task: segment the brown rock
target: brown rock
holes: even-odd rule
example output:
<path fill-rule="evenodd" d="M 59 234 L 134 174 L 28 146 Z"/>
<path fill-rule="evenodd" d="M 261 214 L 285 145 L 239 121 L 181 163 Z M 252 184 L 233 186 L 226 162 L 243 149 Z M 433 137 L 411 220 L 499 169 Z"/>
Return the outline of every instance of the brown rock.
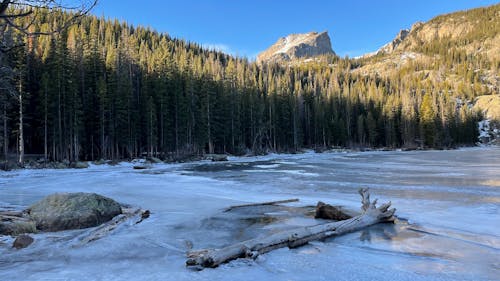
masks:
<path fill-rule="evenodd" d="M 337 221 L 349 219 L 352 217 L 341 210 L 341 207 L 333 206 L 319 201 L 317 204 L 316 209 L 315 218 L 327 219 L 332 220 L 337 220 Z"/>
<path fill-rule="evenodd" d="M 23 234 L 18 236 L 13 243 L 13 247 L 17 249 L 20 249 L 28 247 L 28 246 L 34 242 L 34 239 L 28 235 Z"/>

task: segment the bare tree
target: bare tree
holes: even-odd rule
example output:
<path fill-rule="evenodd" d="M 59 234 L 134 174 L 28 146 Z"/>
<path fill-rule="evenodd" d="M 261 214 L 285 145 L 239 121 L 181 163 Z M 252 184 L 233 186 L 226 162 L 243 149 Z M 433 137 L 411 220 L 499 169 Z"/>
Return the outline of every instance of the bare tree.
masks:
<path fill-rule="evenodd" d="M 16 31 L 28 37 L 32 37 L 56 34 L 67 28 L 74 23 L 80 18 L 85 15 L 97 4 L 97 0 L 0 0 L 0 91 L 2 93 L 0 100 L 3 104 L 2 108 L 3 130 L 3 144 L 5 160 L 7 160 L 8 148 L 7 119 L 7 97 L 14 96 L 18 99 L 19 107 L 19 164 L 23 165 L 24 159 L 23 118 L 22 87 L 22 81 L 20 84 L 18 93 L 14 90 L 13 81 L 14 72 L 4 60 L 5 54 L 16 48 L 24 46 L 11 40 L 11 35 L 12 31 Z M 50 12 L 61 10 L 70 12 L 72 16 L 65 22 L 59 25 L 56 29 L 44 32 L 34 31 L 30 27 L 37 22 L 37 14 L 34 9 L 41 9 Z M 14 20 L 18 18 L 29 18 L 26 25 L 20 25 Z"/>
<path fill-rule="evenodd" d="M 4 52 L 9 50 L 17 46 L 8 46 L 4 44 L 3 39 L 6 27 L 10 27 L 28 36 L 48 35 L 57 33 L 67 28 L 80 18 L 85 15 L 97 4 L 97 0 L 0 0 L 0 41 L 2 44 L 0 50 Z M 30 31 L 30 27 L 37 21 L 37 14 L 33 12 L 36 9 L 41 9 L 49 11 L 64 10 L 72 13 L 72 17 L 58 27 L 57 29 L 46 32 L 36 32 Z M 26 25 L 20 25 L 15 23 L 15 19 L 22 17 L 29 17 L 30 19 Z"/>

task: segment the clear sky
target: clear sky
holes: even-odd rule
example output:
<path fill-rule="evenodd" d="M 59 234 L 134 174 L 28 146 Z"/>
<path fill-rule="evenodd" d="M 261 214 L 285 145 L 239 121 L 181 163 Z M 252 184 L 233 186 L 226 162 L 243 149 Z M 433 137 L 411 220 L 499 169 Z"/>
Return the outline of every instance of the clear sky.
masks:
<path fill-rule="evenodd" d="M 311 31 L 328 31 L 331 38 L 334 51 L 341 56 L 357 56 L 377 49 L 394 38 L 401 28 L 410 28 L 416 21 L 426 21 L 440 14 L 499 3 L 494 0 L 306 0 L 299 1 L 293 0 L 175 0 L 99 0 L 98 6 L 92 11 L 95 15 L 124 20 L 135 25 L 147 26 L 175 37 L 213 47 L 232 54 L 251 58 L 274 43 L 279 38 L 292 33 L 303 33 Z"/>

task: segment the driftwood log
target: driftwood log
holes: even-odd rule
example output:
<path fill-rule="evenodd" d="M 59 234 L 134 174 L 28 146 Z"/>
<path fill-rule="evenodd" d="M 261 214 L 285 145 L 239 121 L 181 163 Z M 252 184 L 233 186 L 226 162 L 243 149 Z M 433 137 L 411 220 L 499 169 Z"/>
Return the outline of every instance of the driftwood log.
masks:
<path fill-rule="evenodd" d="M 37 232 L 36 223 L 29 218 L 29 214 L 25 212 L 19 211 L 0 211 L 0 235 L 18 235 L 24 233 L 32 233 Z"/>
<path fill-rule="evenodd" d="M 237 208 L 246 207 L 260 206 L 273 205 L 281 204 L 286 203 L 297 202 L 300 200 L 296 198 L 294 199 L 289 199 L 285 200 L 273 201 L 258 203 L 253 203 L 238 205 L 231 206 L 224 210 L 224 212 L 227 212 Z"/>
<path fill-rule="evenodd" d="M 207 249 L 188 252 L 187 257 L 186 266 L 198 269 L 202 269 L 207 267 L 214 268 L 223 263 L 240 258 L 255 258 L 259 255 L 283 247 L 295 248 L 306 244 L 311 241 L 319 240 L 352 232 L 377 223 L 394 221 L 394 217 L 395 209 L 389 209 L 391 203 L 389 202 L 377 208 L 376 206 L 377 200 L 370 202 L 370 195 L 367 188 L 363 188 L 358 191 L 362 198 L 362 203 L 361 214 L 346 220 L 298 228 L 273 234 L 266 237 L 248 240 L 219 249 Z"/>
<path fill-rule="evenodd" d="M 80 241 L 80 246 L 102 238 L 107 235 L 121 224 L 129 220 L 133 220 L 135 225 L 142 222 L 142 221 L 150 216 L 150 210 L 144 210 L 139 208 L 135 208 L 127 206 L 122 206 L 122 214 L 116 216 L 111 220 L 107 222 L 102 224 L 94 229 L 89 233 L 84 236 Z"/>

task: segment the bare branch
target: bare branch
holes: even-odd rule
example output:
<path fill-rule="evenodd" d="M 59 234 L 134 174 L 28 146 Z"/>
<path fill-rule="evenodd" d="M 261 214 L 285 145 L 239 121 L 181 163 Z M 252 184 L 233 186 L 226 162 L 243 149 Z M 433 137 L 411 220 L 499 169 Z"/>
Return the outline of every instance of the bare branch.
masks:
<path fill-rule="evenodd" d="M 82 0 L 82 4 L 79 6 L 74 6 L 64 5 L 61 1 L 53 0 L 3 0 L 0 3 L 0 27 L 3 21 L 5 25 L 15 29 L 29 37 L 45 35 L 51 35 L 59 33 L 75 23 L 79 19 L 90 12 L 90 10 L 96 6 L 98 0 L 87 0 L 89 1 Z M 29 31 L 29 27 L 36 21 L 36 15 L 34 12 L 35 7 L 37 9 L 43 9 L 51 11 L 61 10 L 75 13 L 69 19 L 55 30 L 45 32 L 35 32 Z M 32 17 L 31 23 L 26 26 L 22 26 L 15 23 L 12 19 L 21 18 L 22 17 Z M 14 7 L 22 11 L 28 9 L 24 12 L 6 13 L 9 7 Z"/>
<path fill-rule="evenodd" d="M 16 18 L 25 17 L 30 15 L 34 12 L 32 10 L 28 10 L 30 11 L 14 14 L 0 14 L 0 19 L 7 18 Z"/>

